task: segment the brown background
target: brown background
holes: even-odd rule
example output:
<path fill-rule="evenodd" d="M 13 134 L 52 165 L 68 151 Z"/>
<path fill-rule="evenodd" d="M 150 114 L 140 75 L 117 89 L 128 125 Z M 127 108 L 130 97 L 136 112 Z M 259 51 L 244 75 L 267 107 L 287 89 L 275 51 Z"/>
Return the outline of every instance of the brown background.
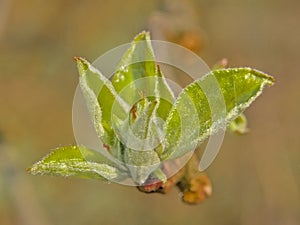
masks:
<path fill-rule="evenodd" d="M 199 27 L 201 55 L 210 66 L 223 57 L 228 57 L 230 67 L 250 66 L 274 75 L 276 79 L 276 85 L 266 91 L 246 112 L 251 130 L 248 135 L 239 137 L 227 134 L 219 155 L 207 172 L 213 183 L 213 196 L 205 202 L 196 206 L 189 206 L 180 202 L 178 190 L 174 190 L 168 195 L 147 195 L 139 192 L 134 188 L 88 180 L 30 176 L 25 173 L 26 168 L 58 145 L 66 145 L 74 143 L 71 119 L 73 95 L 78 81 L 76 68 L 72 59 L 74 55 L 84 56 L 92 61 L 109 49 L 123 43 L 129 42 L 137 33 L 146 28 L 153 17 L 162 7 L 163 1 L 140 1 L 136 0 L 120 1 L 88 1 L 54 0 L 50 1 L 34 0 L 0 0 L 0 172 L 0 224 L 10 225 L 17 224 L 39 225 L 116 224 L 217 224 L 228 225 L 241 224 L 245 225 L 262 224 L 299 224 L 300 150 L 299 126 L 300 106 L 299 101 L 300 17 L 300 2 L 296 0 L 241 0 L 180 1 L 192 9 L 182 12 L 188 15 L 178 29 Z M 170 2 L 166 1 L 168 7 L 172 8 Z M 171 24 L 175 22 L 167 16 Z M 192 10 L 196 15 L 191 16 Z"/>

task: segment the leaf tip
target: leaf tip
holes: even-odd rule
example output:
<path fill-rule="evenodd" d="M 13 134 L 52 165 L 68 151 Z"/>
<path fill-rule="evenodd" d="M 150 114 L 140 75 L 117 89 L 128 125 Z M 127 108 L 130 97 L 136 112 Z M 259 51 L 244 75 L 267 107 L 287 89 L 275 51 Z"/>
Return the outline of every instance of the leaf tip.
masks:
<path fill-rule="evenodd" d="M 80 57 L 76 56 L 74 56 L 73 59 L 76 63 L 77 62 L 80 60 Z"/>
<path fill-rule="evenodd" d="M 30 174 L 31 175 L 36 175 L 42 172 L 38 170 L 38 163 L 39 162 L 35 163 L 31 166 L 27 168 L 26 169 L 26 173 Z"/>
<path fill-rule="evenodd" d="M 81 77 L 83 73 L 84 74 L 85 71 L 88 70 L 89 66 L 89 63 L 84 58 L 76 56 L 73 57 L 74 61 L 78 64 L 77 65 L 79 72 L 79 73 Z"/>
<path fill-rule="evenodd" d="M 266 80 L 265 84 L 269 86 L 271 86 L 275 83 L 275 79 L 274 77 L 263 72 L 259 70 L 255 69 L 247 68 L 249 69 L 257 76 L 265 79 Z"/>
<path fill-rule="evenodd" d="M 32 167 L 28 167 L 27 169 L 26 167 L 26 173 L 31 174 L 32 174 Z"/>
<path fill-rule="evenodd" d="M 150 32 L 148 31 L 143 31 L 141 32 L 137 35 L 135 36 L 134 41 L 134 42 L 144 40 L 150 40 Z"/>

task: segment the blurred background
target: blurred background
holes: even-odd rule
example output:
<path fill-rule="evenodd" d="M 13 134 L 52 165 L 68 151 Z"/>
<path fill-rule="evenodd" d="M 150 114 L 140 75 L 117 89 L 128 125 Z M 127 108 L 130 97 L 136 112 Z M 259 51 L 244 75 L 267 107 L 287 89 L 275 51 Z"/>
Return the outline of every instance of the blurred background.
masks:
<path fill-rule="evenodd" d="M 114 0 L 85 1 L 57 0 L 48 1 L 34 0 L 0 0 L 0 225 L 27 225 L 131 224 L 188 224 L 251 225 L 256 224 L 289 225 L 300 224 L 300 139 L 298 130 L 300 111 L 299 73 L 300 45 L 300 0 L 225 0 L 189 0 L 118 1 Z M 150 30 L 153 37 L 178 43 L 195 51 L 211 66 L 224 57 L 228 58 L 230 67 L 250 66 L 276 76 L 276 85 L 266 91 L 246 112 L 251 133 L 243 136 L 227 134 L 218 157 L 207 171 L 213 185 L 213 196 L 201 204 L 191 207 L 181 202 L 179 192 L 175 189 L 168 195 L 139 193 L 135 188 L 87 180 L 26 175 L 25 169 L 57 146 L 74 144 L 71 119 L 73 95 L 78 82 L 77 70 L 72 58 L 76 55 L 85 57 L 91 61 L 115 46 L 131 41 L 134 36 L 144 29 Z"/>

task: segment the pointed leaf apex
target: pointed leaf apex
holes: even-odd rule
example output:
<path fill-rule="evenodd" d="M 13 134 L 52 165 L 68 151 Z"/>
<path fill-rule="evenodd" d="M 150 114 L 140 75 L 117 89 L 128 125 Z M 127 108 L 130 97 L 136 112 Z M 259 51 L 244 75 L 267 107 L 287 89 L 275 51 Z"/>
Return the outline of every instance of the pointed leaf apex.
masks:
<path fill-rule="evenodd" d="M 81 57 L 75 56 L 74 55 L 73 60 L 77 62 L 80 58 Z"/>
<path fill-rule="evenodd" d="M 264 80 L 263 85 L 264 86 L 272 86 L 274 84 L 275 80 L 275 78 L 274 77 L 267 74 L 263 72 L 256 69 L 253 69 L 249 67 L 242 67 L 240 68 L 223 68 L 215 70 L 213 71 L 216 73 L 224 71 L 227 71 L 229 75 L 230 74 L 236 70 L 236 72 L 240 71 L 239 72 L 244 74 L 246 73 L 254 75 L 256 78 L 260 78 Z"/>
<path fill-rule="evenodd" d="M 26 173 L 31 174 L 32 174 L 32 168 L 30 167 L 28 168 L 26 168 Z"/>
<path fill-rule="evenodd" d="M 135 42 L 143 40 L 150 40 L 150 33 L 147 31 L 143 31 L 140 33 L 136 36 L 135 35 L 134 42 Z"/>
<path fill-rule="evenodd" d="M 266 83 L 268 86 L 272 86 L 274 84 L 275 80 L 275 78 L 274 77 L 267 74 L 258 70 L 249 68 L 247 68 L 257 76 L 262 78 L 266 79 Z"/>
<path fill-rule="evenodd" d="M 72 58 L 76 61 L 78 70 L 79 71 L 79 75 L 82 76 L 84 75 L 82 74 L 86 73 L 84 72 L 88 70 L 89 66 L 89 65 L 88 61 L 81 57 L 74 56 L 76 57 Z"/>

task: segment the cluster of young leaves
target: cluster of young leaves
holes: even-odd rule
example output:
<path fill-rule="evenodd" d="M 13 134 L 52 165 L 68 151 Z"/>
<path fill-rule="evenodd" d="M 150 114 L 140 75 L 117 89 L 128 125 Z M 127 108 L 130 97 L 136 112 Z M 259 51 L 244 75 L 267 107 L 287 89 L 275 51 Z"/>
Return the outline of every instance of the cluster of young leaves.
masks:
<path fill-rule="evenodd" d="M 167 178 L 161 167 L 161 162 L 174 159 L 182 156 L 187 153 L 187 146 L 192 142 L 199 144 L 207 137 L 222 128 L 215 126 L 212 130 L 213 122 L 208 100 L 200 85 L 212 77 L 217 80 L 226 105 L 226 124 L 230 125 L 231 130 L 242 132 L 246 131 L 242 113 L 262 92 L 263 87 L 273 85 L 273 78 L 259 71 L 248 68 L 235 68 L 214 70 L 198 80 L 185 87 L 176 100 L 159 67 L 156 65 L 148 32 L 141 32 L 134 40 L 130 48 L 124 55 L 112 79 L 108 80 L 100 71 L 95 68 L 85 59 L 76 57 L 79 74 L 79 82 L 95 129 L 110 157 L 82 146 L 70 146 L 58 148 L 28 169 L 31 174 L 40 174 L 64 176 L 73 176 L 104 180 L 119 181 L 130 178 L 138 185 L 144 185 L 151 177 L 165 182 Z M 182 125 L 200 131 L 196 134 L 182 139 Z M 141 148 L 138 150 L 126 142 L 133 137 L 137 137 L 136 144 Z M 188 114 L 191 113 L 189 100 L 195 109 L 194 115 Z M 139 78 L 147 78 L 147 82 L 138 83 Z M 149 150 L 148 148 L 156 143 L 155 148 Z M 136 60 L 140 57 L 148 60 L 144 61 Z M 155 119 L 160 117 L 160 122 Z M 136 98 L 141 100 L 135 102 Z"/>

